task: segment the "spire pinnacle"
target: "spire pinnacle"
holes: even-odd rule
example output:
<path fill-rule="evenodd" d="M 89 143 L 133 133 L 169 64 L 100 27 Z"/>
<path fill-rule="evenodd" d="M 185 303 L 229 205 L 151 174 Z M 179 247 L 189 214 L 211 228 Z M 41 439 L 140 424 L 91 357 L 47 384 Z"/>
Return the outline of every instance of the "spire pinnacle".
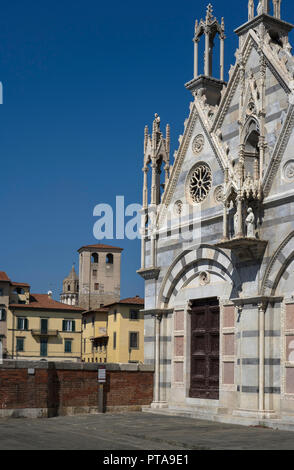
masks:
<path fill-rule="evenodd" d="M 209 3 L 207 7 L 206 18 L 206 22 L 208 23 L 212 21 L 213 19 L 213 7 L 211 3 Z"/>
<path fill-rule="evenodd" d="M 205 22 L 202 18 L 198 23 L 197 19 L 195 23 L 194 48 L 194 79 L 199 76 L 198 71 L 199 48 L 198 47 L 201 36 L 205 35 L 205 50 L 204 71 L 204 75 L 208 77 L 212 77 L 214 39 L 218 34 L 221 44 L 220 65 L 220 80 L 223 81 L 224 75 L 224 49 L 225 29 L 224 18 L 222 18 L 220 23 L 213 14 L 213 7 L 211 3 L 209 3 L 206 10 Z"/>

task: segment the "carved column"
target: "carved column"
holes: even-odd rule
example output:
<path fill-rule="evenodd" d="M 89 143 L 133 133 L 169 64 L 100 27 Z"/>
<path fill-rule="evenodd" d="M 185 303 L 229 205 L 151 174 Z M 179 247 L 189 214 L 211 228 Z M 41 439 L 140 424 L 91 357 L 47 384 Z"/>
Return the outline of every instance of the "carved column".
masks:
<path fill-rule="evenodd" d="M 144 209 L 142 210 L 141 221 L 141 269 L 145 269 L 146 265 L 146 223 L 145 225 L 146 219 L 146 210 Z"/>
<path fill-rule="evenodd" d="M 269 14 L 269 0 L 263 0 L 263 13 Z"/>
<path fill-rule="evenodd" d="M 148 166 L 144 166 L 143 170 L 144 174 L 143 183 L 143 209 L 147 209 L 148 205 L 148 173 L 149 169 Z"/>
<path fill-rule="evenodd" d="M 156 267 L 156 218 L 157 214 L 156 205 L 150 205 L 149 208 L 148 214 L 149 218 L 149 228 L 150 226 L 149 232 L 151 243 L 151 263 L 150 261 L 151 266 L 149 267 Z"/>
<path fill-rule="evenodd" d="M 154 400 L 155 404 L 160 402 L 160 332 L 161 320 L 162 318 L 160 314 L 159 314 L 155 316 L 155 372 L 154 393 Z"/>
<path fill-rule="evenodd" d="M 276 18 L 281 19 L 281 0 L 275 0 L 273 1 L 274 5 L 274 15 Z"/>
<path fill-rule="evenodd" d="M 170 147 L 170 128 L 169 124 L 167 124 L 166 129 L 166 138 L 165 143 L 167 156 L 166 159 L 166 163 L 164 168 L 165 172 L 165 189 L 169 180 L 170 162 L 169 163 Z"/>
<path fill-rule="evenodd" d="M 239 194 L 237 198 L 237 204 L 238 222 L 238 232 L 237 237 L 243 237 L 243 222 L 242 205 L 242 196 Z"/>
<path fill-rule="evenodd" d="M 209 29 L 207 26 L 205 29 L 205 72 L 204 72 L 206 76 L 208 76 L 210 75 L 209 71 L 210 63 L 210 40 Z"/>
<path fill-rule="evenodd" d="M 263 302 L 258 305 L 259 317 L 259 412 L 263 412 L 265 408 L 264 395 L 265 371 L 265 306 Z"/>
<path fill-rule="evenodd" d="M 259 180 L 259 162 L 258 157 L 255 157 L 254 160 L 254 180 L 255 182 Z"/>
<path fill-rule="evenodd" d="M 239 157 L 240 165 L 241 163 L 242 167 L 244 167 L 245 159 L 245 146 L 244 144 L 240 144 Z M 244 177 L 243 173 L 242 176 L 243 177 Z"/>
<path fill-rule="evenodd" d="M 156 262 L 156 237 L 155 233 L 153 233 L 151 239 L 151 267 L 156 267 L 157 263 Z"/>
<path fill-rule="evenodd" d="M 266 86 L 266 65 L 264 55 L 261 49 L 260 54 L 260 67 L 261 89 L 261 100 L 260 123 L 260 128 L 259 149 L 260 157 L 259 170 L 259 174 L 260 182 L 262 182 L 265 157 L 265 118 L 266 114 L 265 105 L 266 100 L 265 96 Z M 265 30 L 263 33 L 265 34 Z"/>
<path fill-rule="evenodd" d="M 228 228 L 228 217 L 227 206 L 227 202 L 224 202 L 223 219 L 223 238 L 224 240 L 228 240 L 229 239 Z"/>
<path fill-rule="evenodd" d="M 222 34 L 220 36 L 220 80 L 223 81 L 224 81 L 224 44 L 225 36 L 226 35 Z"/>
<path fill-rule="evenodd" d="M 213 66 L 213 52 L 214 44 L 213 39 L 214 38 L 210 37 L 209 42 L 209 68 L 208 75 L 211 76 L 212 76 Z"/>
<path fill-rule="evenodd" d="M 146 223 L 148 208 L 148 173 L 149 169 L 148 166 L 144 166 L 143 170 L 144 174 L 143 189 L 143 206 L 141 214 L 141 267 L 143 270 L 146 266 L 146 254 L 145 256 L 146 250 Z"/>
<path fill-rule="evenodd" d="M 194 42 L 194 78 L 197 78 L 198 76 L 198 64 L 199 56 L 198 58 L 199 52 L 199 41 L 198 37 L 197 40 L 195 37 Z"/>
<path fill-rule="evenodd" d="M 157 184 L 156 186 L 157 180 L 157 165 L 155 159 L 154 160 L 153 158 L 151 168 L 152 166 L 152 178 L 151 197 L 151 204 L 156 204 L 157 192 Z"/>
<path fill-rule="evenodd" d="M 254 0 L 249 0 L 248 7 L 248 21 L 252 20 L 254 17 Z"/>

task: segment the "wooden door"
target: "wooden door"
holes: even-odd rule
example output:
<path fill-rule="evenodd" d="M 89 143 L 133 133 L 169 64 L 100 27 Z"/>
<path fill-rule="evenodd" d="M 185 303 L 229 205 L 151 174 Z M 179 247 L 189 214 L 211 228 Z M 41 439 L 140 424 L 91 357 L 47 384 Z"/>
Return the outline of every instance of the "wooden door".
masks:
<path fill-rule="evenodd" d="M 194 398 L 211 399 L 219 399 L 219 325 L 220 317 L 219 304 L 217 299 L 211 299 L 200 302 L 195 302 L 192 308 L 191 321 L 191 378 L 190 397 Z"/>

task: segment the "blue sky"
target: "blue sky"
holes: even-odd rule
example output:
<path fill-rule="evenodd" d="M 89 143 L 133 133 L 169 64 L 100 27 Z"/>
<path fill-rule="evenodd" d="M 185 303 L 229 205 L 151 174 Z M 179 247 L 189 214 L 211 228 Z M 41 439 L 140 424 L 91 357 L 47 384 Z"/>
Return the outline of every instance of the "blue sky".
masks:
<path fill-rule="evenodd" d="M 16 0 L 2 3 L 0 19 L 0 76 L 4 89 L 4 103 L 0 108 L 1 201 L 0 270 L 5 270 L 14 281 L 30 282 L 33 292 L 46 292 L 52 288 L 55 298 L 59 295 L 63 278 L 69 273 L 73 261 L 78 262 L 77 249 L 82 245 L 96 243 L 93 233 L 93 210 L 96 204 L 107 203 L 114 205 L 116 195 L 125 195 L 126 204 L 141 202 L 144 124 L 151 126 L 155 112 L 159 113 L 164 127 L 167 122 L 171 124 L 172 152 L 178 147 L 178 135 L 182 133 L 184 120 L 188 115 L 190 95 L 183 85 L 193 77 L 193 46 L 192 41 L 195 19 L 205 15 L 206 2 L 188 0 L 184 2 L 163 0 L 144 2 L 133 1 L 55 0 L 48 2 Z M 226 72 L 233 61 L 238 39 L 232 31 L 247 20 L 247 0 L 237 2 L 216 0 L 212 3 L 217 17 L 225 16 L 227 34 L 226 49 Z M 143 282 L 136 273 L 140 263 L 140 241 L 104 241 L 124 248 L 122 270 L 122 297 L 139 294 L 143 296 Z M 285 20 L 294 21 L 290 2 L 284 1 L 282 6 Z"/>

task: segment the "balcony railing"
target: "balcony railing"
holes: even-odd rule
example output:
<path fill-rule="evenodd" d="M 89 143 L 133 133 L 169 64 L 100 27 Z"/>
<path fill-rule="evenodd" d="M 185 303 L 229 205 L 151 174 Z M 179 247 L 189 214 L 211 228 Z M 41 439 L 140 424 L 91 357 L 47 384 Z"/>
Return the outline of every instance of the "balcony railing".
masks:
<path fill-rule="evenodd" d="M 33 329 L 32 331 L 32 335 L 35 336 L 58 336 L 58 330 L 47 330 L 37 329 Z"/>

